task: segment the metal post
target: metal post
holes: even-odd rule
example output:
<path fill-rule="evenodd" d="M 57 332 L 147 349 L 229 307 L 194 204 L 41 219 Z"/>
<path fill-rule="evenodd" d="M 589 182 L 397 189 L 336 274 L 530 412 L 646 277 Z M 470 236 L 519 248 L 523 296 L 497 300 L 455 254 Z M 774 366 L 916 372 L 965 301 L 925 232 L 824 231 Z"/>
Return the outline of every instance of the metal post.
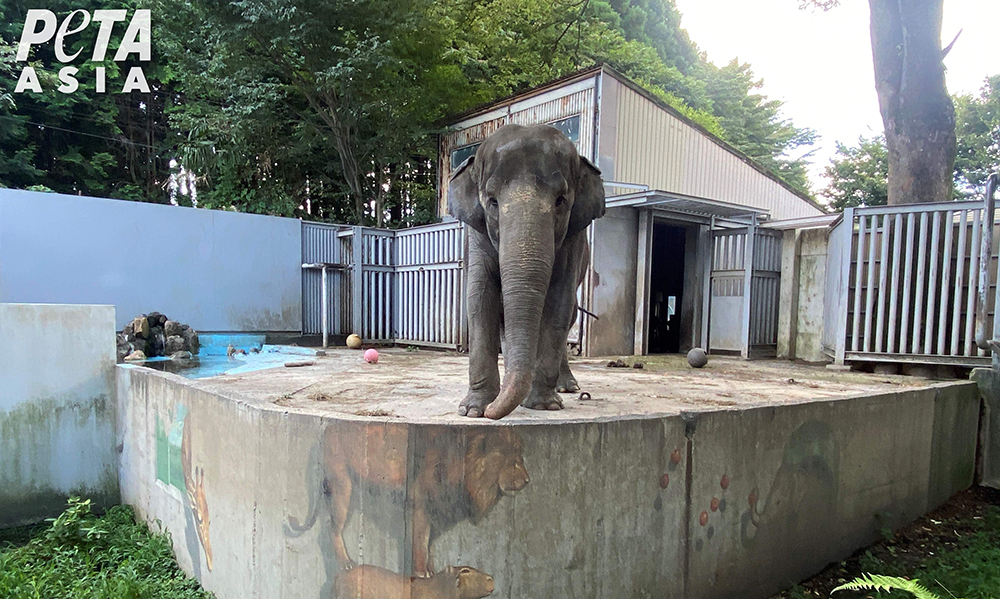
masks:
<path fill-rule="evenodd" d="M 853 207 L 849 207 L 844 210 L 843 218 L 840 225 L 841 229 L 840 234 L 844 236 L 839 264 L 841 270 L 839 279 L 840 289 L 838 296 L 841 300 L 841 304 L 838 308 L 837 329 L 835 340 L 835 364 L 844 365 L 846 354 L 848 312 L 851 300 L 849 292 L 850 286 L 851 259 L 854 236 L 854 224 L 855 216 Z"/>
<path fill-rule="evenodd" d="M 703 303 L 701 325 L 701 347 L 707 352 L 709 352 L 709 342 L 712 286 L 711 277 L 714 261 L 714 240 L 715 218 L 713 214 L 710 219 L 707 236 L 707 242 L 702 246 L 707 246 L 707 250 L 702 253 L 702 259 L 704 263 L 703 276 Z"/>
<path fill-rule="evenodd" d="M 750 358 L 750 328 L 752 293 L 751 294 L 754 260 L 754 244 L 757 225 L 756 214 L 754 214 L 750 224 L 747 228 L 744 258 L 744 284 L 742 326 L 742 342 L 741 355 L 745 360 Z"/>
<path fill-rule="evenodd" d="M 352 247 L 353 260 L 352 267 L 352 315 L 353 333 L 363 338 L 364 334 L 363 328 L 364 320 L 363 282 L 364 240 L 363 226 L 353 226 Z"/>
<path fill-rule="evenodd" d="M 1000 173 L 992 173 L 988 179 L 986 187 L 985 208 L 983 218 L 983 229 L 980 255 L 978 292 L 976 308 L 976 345 L 983 350 L 990 350 L 988 327 L 988 318 L 987 307 L 990 279 L 990 266 L 991 260 L 995 205 L 995 194 L 1000 178 Z"/>
<path fill-rule="evenodd" d="M 321 270 L 322 288 L 321 311 L 322 309 L 322 347 L 327 349 L 328 345 L 329 322 L 328 324 L 328 284 L 327 267 L 324 263 Z"/>
<path fill-rule="evenodd" d="M 637 277 L 636 286 L 634 333 L 634 345 L 633 350 L 636 355 L 645 355 L 648 341 L 647 336 L 648 323 L 650 283 L 650 263 L 652 251 L 653 217 L 652 212 L 647 209 L 639 211 L 638 220 Z"/>

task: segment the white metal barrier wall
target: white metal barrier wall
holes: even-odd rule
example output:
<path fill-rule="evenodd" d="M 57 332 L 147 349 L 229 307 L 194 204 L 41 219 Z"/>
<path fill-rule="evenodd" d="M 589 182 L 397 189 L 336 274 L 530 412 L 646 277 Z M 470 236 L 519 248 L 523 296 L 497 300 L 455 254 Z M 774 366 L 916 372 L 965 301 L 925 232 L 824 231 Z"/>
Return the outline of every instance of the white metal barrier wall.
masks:
<path fill-rule="evenodd" d="M 993 241 L 989 264 L 981 265 L 979 252 L 983 229 L 984 201 L 967 201 L 930 204 L 845 209 L 843 218 L 832 226 L 828 249 L 824 350 L 839 363 L 850 360 L 951 364 L 971 366 L 989 364 L 988 353 L 978 348 L 975 339 L 976 302 L 980 268 L 985 266 L 990 274 L 987 290 L 987 306 L 994 306 L 996 298 L 997 246 Z M 992 323 L 994 310 L 987 314 Z"/>
<path fill-rule="evenodd" d="M 461 349 L 465 335 L 464 253 L 466 234 L 460 222 L 448 222 L 401 230 L 391 230 L 303 222 L 303 331 L 307 334 L 322 334 L 325 310 L 328 333 L 336 335 L 359 334 L 367 342 L 400 344 Z M 326 295 L 324 303 L 324 276 Z"/>

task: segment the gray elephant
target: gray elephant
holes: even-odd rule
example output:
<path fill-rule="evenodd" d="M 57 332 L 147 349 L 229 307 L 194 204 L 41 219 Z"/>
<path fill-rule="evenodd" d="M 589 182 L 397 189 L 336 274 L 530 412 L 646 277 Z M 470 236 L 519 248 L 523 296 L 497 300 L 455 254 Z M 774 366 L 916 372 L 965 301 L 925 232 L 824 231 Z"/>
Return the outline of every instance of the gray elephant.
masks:
<path fill-rule="evenodd" d="M 599 169 L 578 154 L 572 143 L 558 130 L 544 125 L 529 126 L 507 125 L 493 134 L 453 173 L 448 192 L 450 213 L 469 226 L 468 287 L 469 342 L 470 346 L 469 391 L 457 410 L 463 416 L 499 419 L 513 411 L 518 404 L 535 409 L 562 409 L 556 390 L 573 391 L 580 390 L 569 369 L 566 345 L 568 332 L 576 315 L 576 291 L 588 266 L 589 244 L 585 231 L 593 220 L 605 214 L 605 198 Z M 502 385 L 497 364 L 503 338 L 505 373 Z"/>

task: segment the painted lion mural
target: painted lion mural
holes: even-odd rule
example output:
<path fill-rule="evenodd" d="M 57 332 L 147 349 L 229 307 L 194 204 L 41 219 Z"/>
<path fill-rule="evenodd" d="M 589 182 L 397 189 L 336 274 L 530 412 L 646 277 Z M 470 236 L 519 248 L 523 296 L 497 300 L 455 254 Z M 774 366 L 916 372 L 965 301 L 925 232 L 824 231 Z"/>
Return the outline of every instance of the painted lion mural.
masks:
<path fill-rule="evenodd" d="M 497 426 L 473 427 L 410 426 L 388 423 L 337 422 L 330 425 L 324 433 L 322 464 L 323 477 L 316 494 L 322 499 L 312 501 L 306 521 L 301 525 L 296 517 L 288 517 L 286 535 L 297 536 L 313 526 L 324 503 L 330 510 L 332 547 L 340 567 L 348 571 L 355 566 L 344 543 L 343 532 L 352 508 L 352 490 L 360 482 L 397 495 L 405 502 L 412 528 L 412 571 L 419 576 L 431 576 L 435 572 L 430 554 L 432 539 L 464 520 L 481 521 L 504 496 L 515 494 L 528 484 L 529 476 L 523 460 L 523 445 L 519 435 L 510 428 Z"/>

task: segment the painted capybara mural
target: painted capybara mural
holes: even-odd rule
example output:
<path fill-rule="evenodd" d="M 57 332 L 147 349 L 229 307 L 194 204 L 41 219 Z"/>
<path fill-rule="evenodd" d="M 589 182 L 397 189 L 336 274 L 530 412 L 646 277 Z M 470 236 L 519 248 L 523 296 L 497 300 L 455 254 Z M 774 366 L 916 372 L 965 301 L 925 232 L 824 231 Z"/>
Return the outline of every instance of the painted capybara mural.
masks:
<path fill-rule="evenodd" d="M 314 491 L 306 521 L 300 522 L 294 515 L 288 518 L 285 529 L 286 535 L 297 536 L 314 526 L 324 508 L 328 509 L 332 550 L 341 571 L 359 568 L 344 542 L 344 529 L 353 511 L 359 508 L 359 493 L 387 497 L 395 513 L 405 513 L 409 544 L 409 558 L 400 562 L 409 565 L 409 573 L 423 579 L 439 577 L 444 571 L 436 573 L 431 550 L 433 540 L 463 520 L 479 523 L 503 497 L 515 494 L 529 484 L 529 475 L 523 460 L 523 444 L 519 435 L 508 427 L 414 427 L 404 424 L 339 422 L 329 425 L 324 432 L 321 459 L 322 477 Z M 400 575 L 380 568 L 379 573 L 386 574 Z"/>
<path fill-rule="evenodd" d="M 467 566 L 451 566 L 427 578 L 404 576 L 376 566 L 362 565 L 338 574 L 336 582 L 337 599 L 481 599 L 493 593 L 495 580 L 488 574 Z"/>

